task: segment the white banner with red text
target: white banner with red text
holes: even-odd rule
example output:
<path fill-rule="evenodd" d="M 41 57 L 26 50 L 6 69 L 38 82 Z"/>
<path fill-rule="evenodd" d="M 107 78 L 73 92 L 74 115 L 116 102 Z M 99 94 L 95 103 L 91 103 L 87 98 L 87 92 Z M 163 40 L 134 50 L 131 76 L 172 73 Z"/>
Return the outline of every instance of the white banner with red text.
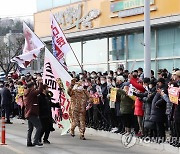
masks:
<path fill-rule="evenodd" d="M 55 121 L 62 130 L 61 135 L 63 135 L 67 133 L 69 131 L 70 127 L 69 113 L 70 101 L 69 95 L 67 93 L 67 89 L 71 82 L 71 77 L 68 73 L 63 67 L 57 60 L 50 52 L 46 47 L 45 49 L 45 57 L 44 64 L 43 79 L 43 83 L 47 84 L 49 86 L 49 90 L 53 93 L 53 96 L 52 101 L 55 103 L 60 103 L 61 108 L 58 108 L 52 109 L 53 117 Z M 57 83 L 57 79 L 59 79 L 58 81 Z M 62 111 L 62 115 L 61 117 L 61 113 Z M 61 83 L 58 82 L 60 81 Z"/>

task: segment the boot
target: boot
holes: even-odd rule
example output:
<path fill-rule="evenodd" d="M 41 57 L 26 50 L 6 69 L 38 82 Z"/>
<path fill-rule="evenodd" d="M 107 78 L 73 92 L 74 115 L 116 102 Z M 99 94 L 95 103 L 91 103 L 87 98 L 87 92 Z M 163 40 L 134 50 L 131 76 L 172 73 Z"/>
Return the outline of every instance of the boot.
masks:
<path fill-rule="evenodd" d="M 82 140 L 86 140 L 86 139 L 83 134 L 82 136 L 81 134 L 80 139 Z"/>
<path fill-rule="evenodd" d="M 72 129 L 70 133 L 73 138 L 75 135 L 73 130 Z"/>

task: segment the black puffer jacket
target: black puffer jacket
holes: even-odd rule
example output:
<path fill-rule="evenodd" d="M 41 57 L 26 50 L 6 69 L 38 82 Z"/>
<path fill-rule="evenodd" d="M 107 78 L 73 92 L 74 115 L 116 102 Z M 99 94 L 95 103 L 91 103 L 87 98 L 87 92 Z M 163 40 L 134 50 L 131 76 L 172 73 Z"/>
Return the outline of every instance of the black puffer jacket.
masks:
<path fill-rule="evenodd" d="M 152 101 L 151 112 L 150 120 L 156 122 L 164 122 L 166 118 L 166 114 L 165 116 L 166 110 L 166 101 L 163 99 L 162 99 L 160 94 L 158 93 L 157 92 Z"/>
<path fill-rule="evenodd" d="M 155 129 L 155 127 L 154 122 L 150 120 L 151 114 L 152 101 L 154 97 L 156 94 L 156 87 L 154 87 L 150 89 L 149 90 L 147 97 L 143 98 L 145 110 L 144 115 L 144 127 L 148 129 Z"/>

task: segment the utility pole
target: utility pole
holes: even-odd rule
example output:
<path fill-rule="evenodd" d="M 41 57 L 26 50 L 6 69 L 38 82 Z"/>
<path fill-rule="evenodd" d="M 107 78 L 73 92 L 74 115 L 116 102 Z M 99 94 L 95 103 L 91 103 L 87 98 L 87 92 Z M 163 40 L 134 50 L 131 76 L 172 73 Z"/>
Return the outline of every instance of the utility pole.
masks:
<path fill-rule="evenodd" d="M 151 76 L 151 47 L 150 49 L 151 45 L 151 33 L 150 18 L 150 0 L 144 0 L 144 77 L 146 77 L 150 78 Z"/>

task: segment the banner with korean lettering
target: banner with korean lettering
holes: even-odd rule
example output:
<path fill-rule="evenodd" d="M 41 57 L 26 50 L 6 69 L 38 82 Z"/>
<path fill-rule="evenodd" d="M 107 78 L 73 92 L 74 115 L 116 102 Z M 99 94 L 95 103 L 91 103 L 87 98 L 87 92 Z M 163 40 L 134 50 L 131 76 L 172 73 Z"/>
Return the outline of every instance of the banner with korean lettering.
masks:
<path fill-rule="evenodd" d="M 52 38 L 52 44 L 53 54 L 56 58 L 65 68 L 66 70 L 67 68 L 65 61 L 65 57 L 64 57 L 69 51 L 73 52 L 72 49 L 67 41 L 65 36 L 62 30 L 56 20 L 54 16 L 52 14 L 51 17 L 51 22 Z"/>
<path fill-rule="evenodd" d="M 49 86 L 49 90 L 53 93 L 53 96 L 52 101 L 55 103 L 59 102 L 61 107 L 59 110 L 58 108 L 52 109 L 53 117 L 55 121 L 62 130 L 61 135 L 62 135 L 66 134 L 69 130 L 70 128 L 69 111 L 70 103 L 70 99 L 67 93 L 67 89 L 70 84 L 72 78 L 71 77 L 63 67 L 50 52 L 46 47 L 45 52 L 44 68 L 43 75 L 43 82 Z M 61 115 L 62 113 L 62 117 Z"/>
<path fill-rule="evenodd" d="M 178 104 L 178 102 L 180 98 L 179 99 L 180 88 L 176 87 L 172 87 L 168 89 L 169 98 L 172 103 Z"/>

